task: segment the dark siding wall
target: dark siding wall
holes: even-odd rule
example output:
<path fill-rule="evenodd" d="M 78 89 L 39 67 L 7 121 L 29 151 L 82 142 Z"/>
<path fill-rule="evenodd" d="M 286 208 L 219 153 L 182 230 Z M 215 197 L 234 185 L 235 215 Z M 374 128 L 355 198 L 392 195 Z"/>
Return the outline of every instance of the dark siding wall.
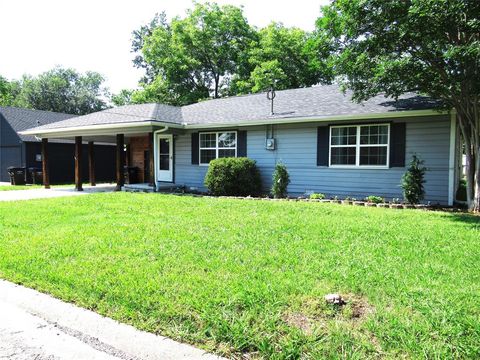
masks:
<path fill-rule="evenodd" d="M 10 181 L 9 174 L 8 176 L 7 168 L 11 166 L 22 166 L 22 146 L 21 146 L 0 147 L 0 181 L 6 181 L 4 182 Z"/>
<path fill-rule="evenodd" d="M 4 118 L 2 114 L 0 114 L 0 181 L 8 181 L 10 180 L 7 172 L 7 168 L 11 166 L 20 166 L 24 164 L 23 155 L 22 142 L 18 135 L 11 127 Z"/>
<path fill-rule="evenodd" d="M 50 180 L 51 184 L 60 183 L 74 183 L 74 144 L 48 143 L 49 154 Z M 115 177 L 115 147 L 106 145 L 95 145 L 95 170 L 97 182 L 106 182 L 113 181 Z M 41 154 L 41 144 L 36 142 L 26 143 L 26 167 L 36 167 L 41 168 L 42 163 L 36 160 L 36 154 Z M 82 148 L 83 153 L 82 166 L 82 175 L 83 181 L 88 182 L 88 148 L 86 144 Z"/>

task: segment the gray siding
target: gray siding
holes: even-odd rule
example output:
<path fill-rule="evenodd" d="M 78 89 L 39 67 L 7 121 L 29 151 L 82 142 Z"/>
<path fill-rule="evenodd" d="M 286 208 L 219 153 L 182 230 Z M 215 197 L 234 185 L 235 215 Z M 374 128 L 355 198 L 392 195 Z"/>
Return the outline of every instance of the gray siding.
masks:
<path fill-rule="evenodd" d="M 270 188 L 272 172 L 277 161 L 285 163 L 289 171 L 291 180 L 288 190 L 291 195 L 298 195 L 313 191 L 324 193 L 331 196 L 363 198 L 368 195 L 379 195 L 390 199 L 402 196 L 399 184 L 405 168 L 376 169 L 342 169 L 316 166 L 317 128 L 321 123 L 275 126 L 274 133 L 277 143 L 277 150 L 271 151 L 265 150 L 265 126 L 241 128 L 248 131 L 247 140 L 247 156 L 256 160 L 261 172 L 265 189 Z M 426 177 L 426 200 L 446 204 L 448 200 L 448 181 L 450 129 L 450 116 L 436 116 L 405 119 L 396 119 L 392 121 L 406 121 L 406 162 L 410 161 L 412 154 L 417 154 L 423 159 L 429 170 Z M 191 165 L 191 144 L 190 131 L 182 135 L 177 135 L 175 141 L 175 183 L 205 190 L 203 180 L 208 167 L 195 165 Z"/>

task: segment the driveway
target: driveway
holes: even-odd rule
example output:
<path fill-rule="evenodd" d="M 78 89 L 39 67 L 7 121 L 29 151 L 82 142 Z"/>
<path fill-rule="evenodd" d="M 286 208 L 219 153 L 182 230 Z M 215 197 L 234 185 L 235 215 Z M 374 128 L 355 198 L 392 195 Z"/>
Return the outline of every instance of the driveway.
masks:
<path fill-rule="evenodd" d="M 73 187 L 56 187 L 49 189 L 40 188 L 36 189 L 18 190 L 4 191 L 0 191 L 0 201 L 13 201 L 37 199 L 46 198 L 51 198 L 73 196 L 80 196 L 94 193 L 105 192 L 109 192 L 115 190 L 115 185 L 107 184 L 102 184 L 104 185 L 90 186 L 88 185 L 83 187 L 84 191 L 79 192 L 74 190 Z"/>
<path fill-rule="evenodd" d="M 180 343 L 164 337 L 137 330 L 132 327 L 101 316 L 95 313 L 61 301 L 33 290 L 0 279 L 0 359 L 17 360 L 35 359 L 40 360 L 135 360 L 139 359 L 166 360 L 180 359 L 189 360 L 197 359 L 202 360 L 222 360 L 220 358 L 188 345 Z"/>

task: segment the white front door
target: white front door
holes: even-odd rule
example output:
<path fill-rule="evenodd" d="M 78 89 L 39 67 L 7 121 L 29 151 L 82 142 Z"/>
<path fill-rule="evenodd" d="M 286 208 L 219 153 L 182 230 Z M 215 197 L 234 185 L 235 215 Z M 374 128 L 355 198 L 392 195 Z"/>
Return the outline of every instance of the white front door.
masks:
<path fill-rule="evenodd" d="M 158 135 L 157 150 L 158 161 L 157 162 L 157 181 L 168 182 L 173 182 L 173 135 Z"/>

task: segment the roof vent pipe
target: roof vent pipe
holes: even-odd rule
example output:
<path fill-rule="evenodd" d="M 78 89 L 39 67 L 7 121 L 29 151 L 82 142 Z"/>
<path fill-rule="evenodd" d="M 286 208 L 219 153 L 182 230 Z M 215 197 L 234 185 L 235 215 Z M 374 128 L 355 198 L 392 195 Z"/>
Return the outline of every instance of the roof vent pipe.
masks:
<path fill-rule="evenodd" d="M 273 116 L 274 114 L 274 100 L 276 96 L 275 91 L 273 83 L 271 87 L 267 92 L 267 99 L 271 101 L 271 111 L 270 115 Z"/>

